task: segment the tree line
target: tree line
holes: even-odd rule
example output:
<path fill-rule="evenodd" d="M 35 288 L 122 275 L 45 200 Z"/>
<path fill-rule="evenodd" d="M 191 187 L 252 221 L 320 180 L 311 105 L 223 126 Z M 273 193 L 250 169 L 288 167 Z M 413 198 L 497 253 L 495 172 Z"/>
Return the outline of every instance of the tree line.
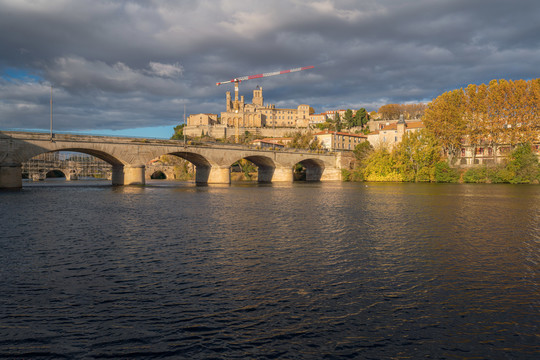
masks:
<path fill-rule="evenodd" d="M 540 134 L 540 79 L 527 80 L 492 80 L 488 85 L 484 84 L 478 85 L 472 84 L 467 87 L 446 92 L 435 99 L 430 103 L 424 114 L 423 121 L 427 129 L 438 138 L 441 145 L 451 162 L 465 144 L 472 149 L 474 154 L 477 147 L 492 147 L 495 153 L 500 145 L 514 145 L 537 142 Z"/>
<path fill-rule="evenodd" d="M 530 144 L 526 143 L 517 145 L 509 155 L 505 162 L 490 166 L 485 165 L 464 169 L 452 167 L 444 157 L 438 139 L 426 129 L 420 131 L 407 133 L 403 137 L 402 142 L 396 145 L 391 149 L 385 147 L 373 148 L 367 141 L 356 146 L 354 153 L 357 162 L 352 170 L 342 170 L 342 178 L 346 181 L 384 181 L 401 182 L 476 183 L 538 183 L 540 179 L 540 163 Z"/>
<path fill-rule="evenodd" d="M 401 143 L 397 144 L 391 149 L 382 147 L 375 150 L 369 144 L 361 144 L 355 151 L 358 164 L 351 170 L 345 170 L 343 176 L 345 180 L 390 181 L 471 182 L 502 183 L 538 183 L 540 179 L 540 166 L 536 152 L 540 134 L 540 78 L 530 80 L 493 80 L 486 85 L 469 85 L 464 89 L 458 89 L 446 92 L 435 99 L 426 107 L 422 119 L 427 129 L 404 135 Z M 495 156 L 499 147 L 504 145 L 514 150 L 501 162 L 491 165 L 484 165 L 466 169 L 459 169 L 452 166 L 462 147 L 469 147 L 475 155 L 477 147 L 491 147 Z M 398 116 L 396 107 L 387 106 L 379 109 L 379 113 L 390 118 Z M 392 116 L 389 111 L 396 111 Z"/>
<path fill-rule="evenodd" d="M 377 111 L 381 118 L 381 119 L 394 120 L 399 119 L 402 114 L 406 120 L 420 119 L 422 117 L 427 106 L 426 104 L 418 103 L 416 104 L 387 104 L 380 107 Z"/>
<path fill-rule="evenodd" d="M 321 130 L 329 129 L 330 130 L 341 131 L 344 129 L 350 129 L 355 127 L 359 127 L 363 130 L 370 118 L 368 113 L 365 108 L 361 108 L 360 110 L 354 111 L 348 108 L 343 115 L 343 119 L 337 111 L 332 118 L 328 118 L 324 123 L 317 124 L 317 128 Z"/>

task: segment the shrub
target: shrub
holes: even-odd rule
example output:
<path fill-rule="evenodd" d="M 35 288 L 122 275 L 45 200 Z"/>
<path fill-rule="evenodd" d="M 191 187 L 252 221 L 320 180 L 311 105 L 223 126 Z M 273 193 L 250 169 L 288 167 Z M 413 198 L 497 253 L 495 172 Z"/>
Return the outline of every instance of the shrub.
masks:
<path fill-rule="evenodd" d="M 537 182 L 540 178 L 540 169 L 537 156 L 533 153 L 530 144 L 521 144 L 513 151 L 510 157 L 510 161 L 506 167 L 507 171 L 512 175 L 510 178 L 510 183 L 528 183 Z"/>
<path fill-rule="evenodd" d="M 455 169 L 450 167 L 446 161 L 439 161 L 435 166 L 435 170 L 434 175 L 435 181 L 439 183 L 455 183 L 459 181 L 460 176 L 459 171 Z"/>
<path fill-rule="evenodd" d="M 345 182 L 351 181 L 351 172 L 349 170 L 345 169 L 341 169 L 341 177 L 342 181 L 347 181 Z"/>
<path fill-rule="evenodd" d="M 477 168 L 471 168 L 466 171 L 463 175 L 463 181 L 466 183 L 486 183 L 487 181 L 486 167 L 479 167 Z"/>

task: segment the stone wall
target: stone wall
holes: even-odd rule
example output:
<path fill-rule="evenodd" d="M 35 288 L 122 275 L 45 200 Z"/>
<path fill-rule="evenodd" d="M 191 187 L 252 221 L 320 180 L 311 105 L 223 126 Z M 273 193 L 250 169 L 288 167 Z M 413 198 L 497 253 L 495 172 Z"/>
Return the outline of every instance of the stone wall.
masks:
<path fill-rule="evenodd" d="M 192 137 L 197 137 L 202 135 L 202 134 L 210 136 L 217 139 L 223 139 L 236 135 L 236 128 L 219 125 L 217 126 L 186 126 L 183 130 L 186 135 Z M 294 133 L 299 131 L 303 133 L 307 132 L 308 128 L 276 128 L 274 129 L 270 127 L 260 128 L 252 127 L 254 128 L 241 127 L 237 129 L 240 136 L 247 131 L 252 134 L 265 138 L 278 137 L 284 137 L 290 133 Z"/>

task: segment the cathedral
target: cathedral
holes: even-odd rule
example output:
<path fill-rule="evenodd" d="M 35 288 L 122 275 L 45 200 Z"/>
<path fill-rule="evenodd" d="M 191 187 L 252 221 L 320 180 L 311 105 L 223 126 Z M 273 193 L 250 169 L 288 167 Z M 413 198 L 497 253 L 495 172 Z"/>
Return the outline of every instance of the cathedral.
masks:
<path fill-rule="evenodd" d="M 310 114 L 313 113 L 313 109 L 308 105 L 300 105 L 296 108 L 289 109 L 281 108 L 277 108 L 272 104 L 265 105 L 263 101 L 263 91 L 261 87 L 257 87 L 253 92 L 253 99 L 251 104 L 245 104 L 244 100 L 244 96 L 241 96 L 239 101 L 236 91 L 234 100 L 231 99 L 231 92 L 226 92 L 226 111 L 221 113 L 221 124 L 230 127 L 253 127 L 257 128 L 266 127 L 291 128 L 307 128 L 309 123 Z"/>

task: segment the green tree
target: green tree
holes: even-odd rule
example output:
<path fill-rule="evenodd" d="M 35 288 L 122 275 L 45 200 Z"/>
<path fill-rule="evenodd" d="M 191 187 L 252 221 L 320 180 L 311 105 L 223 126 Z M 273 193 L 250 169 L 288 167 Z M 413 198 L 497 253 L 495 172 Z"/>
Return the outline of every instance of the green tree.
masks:
<path fill-rule="evenodd" d="M 441 149 L 436 139 L 428 132 L 422 130 L 415 132 L 408 132 L 404 134 L 401 142 L 394 149 L 392 156 L 395 158 L 396 168 L 402 176 L 403 181 L 423 182 L 428 181 L 435 181 L 435 167 L 441 158 Z"/>
<path fill-rule="evenodd" d="M 366 160 L 374 150 L 373 146 L 367 141 L 364 141 L 357 145 L 353 151 L 353 153 L 357 162 L 362 163 L 366 161 Z"/>
<path fill-rule="evenodd" d="M 174 127 L 174 133 L 171 138 L 171 140 L 178 140 L 183 139 L 183 129 L 185 126 L 185 124 L 181 124 Z"/>
<path fill-rule="evenodd" d="M 345 113 L 343 118 L 343 122 L 346 128 L 350 128 L 354 126 L 355 126 L 353 113 L 351 109 L 347 109 Z"/>
<path fill-rule="evenodd" d="M 381 148 L 374 150 L 366 160 L 365 167 L 363 172 L 365 180 L 370 181 L 403 181 L 402 175 L 395 169 L 396 162 L 387 148 L 381 147 Z"/>
<path fill-rule="evenodd" d="M 342 176 L 345 181 L 364 181 L 364 172 L 366 167 L 367 161 L 373 152 L 374 150 L 373 146 L 369 142 L 365 141 L 355 146 L 353 153 L 355 157 L 355 161 L 353 169 L 350 171 L 344 169 Z"/>
<path fill-rule="evenodd" d="M 522 144 L 517 146 L 510 156 L 510 160 L 506 167 L 509 174 L 511 183 L 529 183 L 538 182 L 540 179 L 540 170 L 538 158 L 533 152 L 530 144 Z"/>
<path fill-rule="evenodd" d="M 341 119 L 341 118 L 338 112 L 336 112 L 334 116 L 334 129 L 337 131 L 341 131 L 343 126 Z"/>
<path fill-rule="evenodd" d="M 435 164 L 434 178 L 435 182 L 442 183 L 455 183 L 459 181 L 460 175 L 459 171 L 454 168 L 450 167 L 447 161 L 440 161 Z"/>
<path fill-rule="evenodd" d="M 369 120 L 369 116 L 365 108 L 360 108 L 362 109 L 357 110 L 354 117 L 354 126 L 359 126 L 363 128 L 367 123 Z"/>
<path fill-rule="evenodd" d="M 287 137 L 292 137 L 292 140 L 287 146 L 291 148 L 315 150 L 321 148 L 319 141 L 315 138 L 313 134 L 309 132 L 305 133 L 299 132 L 291 134 L 287 134 Z"/>

